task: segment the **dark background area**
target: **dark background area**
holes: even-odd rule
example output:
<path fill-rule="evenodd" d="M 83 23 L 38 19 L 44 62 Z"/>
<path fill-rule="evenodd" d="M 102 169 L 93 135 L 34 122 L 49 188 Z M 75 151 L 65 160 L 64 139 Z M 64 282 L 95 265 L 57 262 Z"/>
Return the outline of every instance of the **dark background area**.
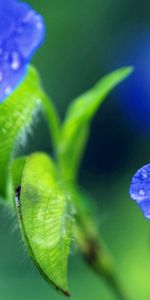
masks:
<path fill-rule="evenodd" d="M 121 66 L 133 65 L 135 69 L 134 73 L 111 94 L 100 109 L 93 120 L 90 137 L 81 168 L 79 182 L 93 199 L 96 210 L 95 216 L 103 236 L 114 257 L 118 275 L 130 295 L 129 300 L 150 300 L 150 237 L 149 222 L 145 220 L 137 205 L 131 201 L 128 192 L 131 179 L 136 170 L 145 164 L 150 162 L 150 1 L 108 0 L 47 0 L 39 1 L 33 0 L 28 2 L 39 12 L 44 16 L 47 29 L 46 41 L 34 58 L 32 63 L 36 66 L 40 73 L 44 88 L 53 100 L 63 120 L 63 118 L 67 107 L 71 100 L 84 91 L 88 89 L 101 77 L 107 73 Z M 3 208 L 0 213 L 1 217 L 0 226 L 0 298 L 5 300 L 48 299 L 58 300 L 63 298 L 46 284 L 34 268 L 23 247 L 18 231 L 14 230 L 16 222 L 14 217 Z M 98 278 L 81 260 L 76 251 L 72 250 L 69 269 L 69 280 L 74 300 L 92 299 L 115 300 L 115 297 L 103 280 Z M 26 148 L 21 150 L 30 152 L 36 150 L 51 151 L 51 145 L 47 137 L 48 133 L 44 120 L 41 118 Z"/>

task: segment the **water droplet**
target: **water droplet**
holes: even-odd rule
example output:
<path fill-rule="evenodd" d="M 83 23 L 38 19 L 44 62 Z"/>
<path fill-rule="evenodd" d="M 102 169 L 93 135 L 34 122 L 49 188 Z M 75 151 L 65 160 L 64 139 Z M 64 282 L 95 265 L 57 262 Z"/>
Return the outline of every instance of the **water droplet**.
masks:
<path fill-rule="evenodd" d="M 8 86 L 5 90 L 5 94 L 8 96 L 12 91 L 12 90 L 11 86 Z"/>
<path fill-rule="evenodd" d="M 32 18 L 35 14 L 34 11 L 29 11 L 27 15 L 26 15 L 22 21 L 25 23 L 28 23 Z"/>
<path fill-rule="evenodd" d="M 43 28 L 43 25 L 39 20 L 36 25 L 37 29 L 39 29 L 39 30 Z"/>
<path fill-rule="evenodd" d="M 37 29 L 42 29 L 43 28 L 43 24 L 40 16 L 37 15 L 36 18 L 36 25 Z"/>
<path fill-rule="evenodd" d="M 139 192 L 140 195 L 143 196 L 145 195 L 145 192 L 142 188 Z"/>
<path fill-rule="evenodd" d="M 134 193 L 130 193 L 131 198 L 134 200 L 136 200 L 137 195 Z"/>
<path fill-rule="evenodd" d="M 0 84 L 2 82 L 3 78 L 3 73 L 4 72 L 0 71 Z"/>
<path fill-rule="evenodd" d="M 142 171 L 142 174 L 143 178 L 147 178 L 148 174 L 147 176 L 147 172 L 144 168 Z"/>
<path fill-rule="evenodd" d="M 19 54 L 17 52 L 13 52 L 12 54 L 12 58 L 11 67 L 13 70 L 18 70 L 20 66 L 20 61 Z"/>

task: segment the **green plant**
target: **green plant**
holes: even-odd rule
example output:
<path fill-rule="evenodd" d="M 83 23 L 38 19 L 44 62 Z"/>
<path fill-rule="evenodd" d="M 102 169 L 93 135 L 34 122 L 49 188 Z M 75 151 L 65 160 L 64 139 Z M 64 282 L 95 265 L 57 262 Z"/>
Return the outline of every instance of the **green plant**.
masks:
<path fill-rule="evenodd" d="M 69 295 L 67 278 L 68 258 L 70 250 L 70 245 L 72 236 L 84 258 L 95 271 L 104 277 L 113 288 L 119 299 L 125 299 L 124 293 L 121 289 L 115 274 L 114 268 L 109 254 L 100 236 L 99 230 L 96 225 L 88 199 L 81 191 L 78 185 L 78 173 L 80 165 L 89 134 L 91 122 L 96 112 L 108 94 L 123 80 L 132 72 L 132 68 L 122 68 L 108 75 L 101 80 L 91 89 L 71 102 L 68 109 L 63 122 L 61 123 L 53 103 L 43 91 L 38 75 L 34 68 L 30 67 L 29 72 L 26 78 L 10 96 L 1 105 L 0 116 L 0 194 L 3 201 L 7 202 L 11 208 L 15 207 L 23 239 L 29 253 L 42 276 L 56 288 L 66 295 Z M 47 122 L 53 146 L 53 155 L 40 152 L 34 153 L 25 157 L 16 157 L 16 150 L 21 143 L 27 138 L 35 119 L 39 112 L 42 112 Z"/>

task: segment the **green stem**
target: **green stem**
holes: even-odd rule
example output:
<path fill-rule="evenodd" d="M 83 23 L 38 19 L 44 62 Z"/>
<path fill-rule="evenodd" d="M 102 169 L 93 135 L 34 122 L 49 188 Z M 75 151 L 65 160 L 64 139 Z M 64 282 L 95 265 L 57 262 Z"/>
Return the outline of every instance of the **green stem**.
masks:
<path fill-rule="evenodd" d="M 54 152 L 57 153 L 57 150 L 60 138 L 60 121 L 56 110 L 54 106 L 52 101 L 44 94 L 43 95 L 43 99 L 42 106 L 44 115 L 47 121 L 48 126 L 50 134 L 52 141 Z"/>
<path fill-rule="evenodd" d="M 111 260 L 111 257 L 104 245 L 104 243 L 100 237 L 98 236 L 91 236 L 87 230 L 87 228 L 85 231 L 84 225 L 82 228 L 81 222 L 79 226 L 77 223 L 76 236 L 81 253 L 86 262 L 87 262 L 97 274 L 103 277 L 108 284 L 112 289 L 117 297 L 118 300 L 125 300 L 129 299 L 125 296 L 125 294 L 117 277 Z"/>
<path fill-rule="evenodd" d="M 89 204 L 85 200 L 82 194 L 77 189 L 72 187 L 70 192 L 76 208 L 77 213 L 76 214 L 76 226 L 75 230 L 76 238 L 80 251 L 86 261 L 92 268 L 96 273 L 104 277 L 104 278 L 108 284 L 113 290 L 118 300 L 129 300 L 121 286 L 121 285 L 117 277 L 115 272 L 114 267 L 111 256 L 104 243 L 100 235 L 91 213 L 91 210 L 87 208 Z"/>

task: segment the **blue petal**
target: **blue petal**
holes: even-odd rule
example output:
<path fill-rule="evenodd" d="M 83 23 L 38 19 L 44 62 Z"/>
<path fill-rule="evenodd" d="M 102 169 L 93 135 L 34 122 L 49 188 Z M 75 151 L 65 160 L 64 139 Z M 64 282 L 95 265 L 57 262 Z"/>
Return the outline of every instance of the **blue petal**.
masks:
<path fill-rule="evenodd" d="M 150 164 L 147 164 L 136 172 L 136 173 L 132 179 L 132 180 L 129 193 L 133 201 L 134 200 L 135 200 L 142 210 L 146 218 L 150 220 Z"/>
<path fill-rule="evenodd" d="M 32 9 L 28 4 L 16 1 L 17 0 L 0 0 L 0 101 L 10 94 L 18 84 L 25 76 L 28 64 L 36 50 L 40 47 L 45 35 L 45 28 L 43 18 Z"/>

